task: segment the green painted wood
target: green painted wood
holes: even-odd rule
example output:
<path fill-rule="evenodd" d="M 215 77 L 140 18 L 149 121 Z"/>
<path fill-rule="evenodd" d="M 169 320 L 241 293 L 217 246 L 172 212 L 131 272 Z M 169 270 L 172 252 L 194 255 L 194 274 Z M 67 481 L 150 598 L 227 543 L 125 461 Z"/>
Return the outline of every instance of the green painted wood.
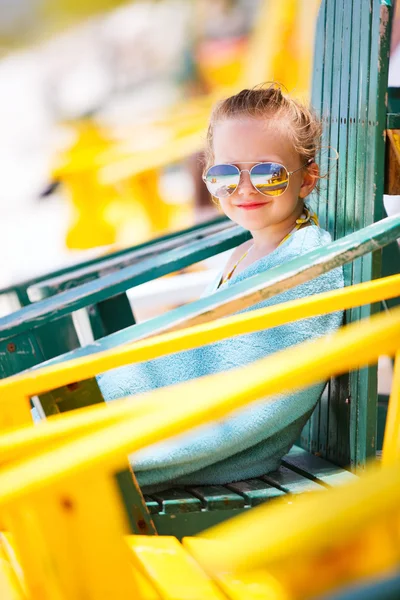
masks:
<path fill-rule="evenodd" d="M 103 301 L 95 305 L 90 306 L 88 310 L 88 314 L 94 339 L 99 339 L 108 335 L 135 324 L 135 318 L 127 295 L 123 293 Z"/>
<path fill-rule="evenodd" d="M 270 473 L 261 478 L 270 485 L 274 486 L 286 493 L 297 494 L 308 492 L 313 492 L 323 490 L 326 488 L 325 487 L 301 475 L 290 468 L 282 465 L 278 470 Z"/>
<path fill-rule="evenodd" d="M 336 198 L 336 206 L 334 210 L 334 217 L 335 227 L 332 231 L 336 238 L 340 238 L 354 230 L 347 224 L 348 204 L 350 204 L 351 215 L 350 226 L 354 221 L 354 206 L 351 198 L 347 194 L 347 183 L 349 179 L 349 157 L 350 101 L 354 101 L 353 75 L 357 81 L 358 67 L 352 60 L 352 52 L 359 59 L 359 45 L 360 9 L 359 2 L 350 2 L 344 1 L 341 8 L 343 16 L 343 31 L 339 38 L 336 32 L 336 45 L 340 44 L 341 48 L 339 116 L 339 125 L 337 149 L 339 153 L 338 163 L 337 186 L 335 190 L 329 189 L 334 195 L 329 205 L 333 205 L 333 198 Z M 349 460 L 349 425 L 350 409 L 347 399 L 349 395 L 349 376 L 346 374 L 337 378 L 331 378 L 327 405 L 328 411 L 327 444 L 325 454 L 341 464 L 347 464 Z M 352 263 L 344 267 L 345 283 L 351 283 Z M 336 141 L 332 139 L 332 147 Z"/>
<path fill-rule="evenodd" d="M 346 158 L 347 125 L 339 123 L 341 119 L 347 118 L 349 68 L 350 64 L 349 55 L 350 36 L 349 25 L 352 4 L 345 0 L 335 0 L 335 28 L 332 43 L 332 61 L 333 66 L 332 81 L 332 90 L 330 112 L 330 146 L 339 152 L 339 159 L 332 162 L 329 173 L 327 198 L 328 212 L 328 219 L 327 228 L 333 238 L 337 240 L 339 222 L 344 220 L 344 197 L 339 198 L 339 188 L 338 181 L 339 169 L 344 170 Z M 338 404 L 340 400 L 340 381 L 333 377 L 330 382 L 330 390 L 329 402 L 324 406 L 329 413 L 321 416 L 325 423 L 327 450 L 328 456 L 336 457 L 338 449 Z"/>
<path fill-rule="evenodd" d="M 192 536 L 221 523 L 228 518 L 232 518 L 250 509 L 246 508 L 229 511 L 207 511 L 205 510 L 193 512 L 185 512 L 173 514 L 165 513 L 153 514 L 153 518 L 155 526 L 159 535 L 172 535 L 178 538 L 179 540 L 186 536 Z"/>
<path fill-rule="evenodd" d="M 224 215 L 208 221 L 180 231 L 171 233 L 132 247 L 125 248 L 109 254 L 106 256 L 102 255 L 80 263 L 66 266 L 62 268 L 0 289 L 0 295 L 11 293 L 16 293 L 22 306 L 28 305 L 32 301 L 28 294 L 29 289 L 38 284 L 47 280 L 66 276 L 66 281 L 74 280 L 74 275 L 78 270 L 85 274 L 85 270 L 93 267 L 95 274 L 98 267 L 106 268 L 108 261 L 123 259 L 128 255 L 147 249 L 151 250 L 152 246 L 156 244 L 162 245 L 166 242 L 176 239 L 179 246 L 181 238 L 189 234 L 199 232 L 213 226 L 222 227 L 230 222 Z M 171 249 L 171 246 L 159 246 L 158 250 Z M 123 262 L 121 266 L 126 266 Z M 98 277 L 102 274 L 98 272 Z"/>
<path fill-rule="evenodd" d="M 0 341 L 0 378 L 4 378 L 11 375 L 21 372 L 45 361 L 42 350 L 40 348 L 34 335 L 29 333 L 13 336 L 10 340 Z"/>
<path fill-rule="evenodd" d="M 400 129 L 400 113 L 388 113 L 386 119 L 386 128 L 389 129 L 396 129 L 396 130 Z"/>
<path fill-rule="evenodd" d="M 79 382 L 75 382 L 40 395 L 39 400 L 41 408 L 45 416 L 49 416 L 104 402 L 103 398 L 98 385 L 96 379 L 92 378 L 87 380 Z"/>
<path fill-rule="evenodd" d="M 332 164 L 330 146 L 330 130 L 331 124 L 330 113 L 332 101 L 333 49 L 333 40 L 335 28 L 335 9 L 334 2 L 324 2 L 326 15 L 325 17 L 323 47 L 324 45 L 324 73 L 321 108 L 321 117 L 323 125 L 323 130 L 321 142 L 321 151 L 319 157 L 320 168 L 322 176 L 326 177 L 330 172 Z M 321 225 L 324 229 L 328 229 L 328 184 L 321 185 L 321 196 L 318 205 L 318 214 Z M 316 50 L 318 58 L 322 54 L 321 49 Z M 317 99 L 313 97 L 316 101 L 317 106 Z"/>
<path fill-rule="evenodd" d="M 396 113 L 400 114 L 400 87 L 390 87 L 392 86 L 388 87 L 388 112 L 389 114 Z"/>
<path fill-rule="evenodd" d="M 314 70 L 323 71 L 323 84 L 321 89 L 319 77 L 313 78 L 312 95 L 312 103 L 321 119 L 323 126 L 321 145 L 317 158 L 321 175 L 324 179 L 320 183 L 320 189 L 317 198 L 317 210 L 321 226 L 328 230 L 328 203 L 329 175 L 332 169 L 337 168 L 333 159 L 335 149 L 331 150 L 330 139 L 331 122 L 330 113 L 332 101 L 333 55 L 334 46 L 333 41 L 335 29 L 335 4 L 322 0 L 317 24 L 316 43 L 314 54 Z M 327 418 L 325 414 L 328 409 L 324 402 L 320 401 L 311 418 L 303 430 L 302 438 L 305 448 L 311 450 L 318 444 L 321 424 L 327 426 Z"/>
<path fill-rule="evenodd" d="M 321 118 L 323 109 L 323 98 L 325 67 L 325 36 L 327 12 L 326 9 L 326 2 L 322 1 L 317 20 L 314 47 L 314 66 L 312 92 L 312 105 Z M 301 436 L 304 447 L 311 451 L 316 451 L 315 445 L 318 445 L 320 416 L 320 404 L 319 402 L 311 417 L 303 429 Z M 326 185 L 325 181 L 321 181 L 318 186 L 321 191 L 312 193 L 312 202 L 316 204 L 320 220 L 322 226 L 322 211 L 318 210 L 319 202 L 319 198 L 323 193 L 324 186 Z M 324 177 L 322 161 L 325 156 L 325 169 L 328 163 L 327 149 L 325 146 L 323 156 L 320 148 L 317 154 L 317 159 L 321 169 L 321 175 Z M 320 144 L 324 145 L 324 139 L 322 139 Z M 324 134 L 326 137 L 326 131 L 324 127 Z"/>
<path fill-rule="evenodd" d="M 366 0 L 361 0 L 360 52 L 359 76 L 357 81 L 358 89 L 357 118 L 356 124 L 357 128 L 355 178 L 354 213 L 354 227 L 359 227 L 366 222 L 365 206 L 365 181 L 367 134 L 368 86 L 370 65 L 371 19 L 370 3 Z M 355 468 L 357 460 L 357 441 L 358 429 L 357 424 L 359 407 L 358 402 L 360 394 L 359 383 L 359 371 L 350 375 L 350 393 L 348 399 L 350 406 L 350 429 L 349 436 L 350 442 L 349 455 L 349 461 Z M 362 263 L 361 260 L 354 262 L 352 282 L 357 283 L 362 280 Z M 356 321 L 360 319 L 360 308 L 355 308 L 349 312 L 349 322 Z"/>
<path fill-rule="evenodd" d="M 249 238 L 249 233 L 238 227 L 233 227 L 226 231 L 214 234 L 203 240 L 193 242 L 182 247 L 170 250 L 155 258 L 145 259 L 139 263 L 125 268 L 105 276 L 100 280 L 90 282 L 28 306 L 21 310 L 0 319 L 0 339 L 41 326 L 81 308 L 100 302 L 123 292 L 135 286 L 157 278 L 230 249 L 245 241 Z"/>
<path fill-rule="evenodd" d="M 348 483 L 356 479 L 355 475 L 319 457 L 312 454 L 297 446 L 294 446 L 282 461 L 282 465 L 287 467 L 299 474 L 317 483 L 326 487 L 331 487 Z"/>
<path fill-rule="evenodd" d="M 376 444 L 377 448 L 377 452 L 382 451 L 386 421 L 388 408 L 388 404 L 389 396 L 378 395 L 377 420 L 377 442 Z"/>
<path fill-rule="evenodd" d="M 372 39 L 371 43 L 368 118 L 368 131 L 366 177 L 366 186 L 368 190 L 372 190 L 372 195 L 368 195 L 368 201 L 364 205 L 364 213 L 369 221 L 381 219 L 383 212 L 385 138 L 388 78 L 388 61 L 390 46 L 391 20 L 391 8 L 376 0 L 373 4 L 372 19 Z M 359 386 L 356 453 L 354 457 L 356 468 L 361 469 L 365 468 L 365 463 L 367 459 L 375 456 L 376 452 L 377 392 L 377 368 L 359 370 Z M 362 280 L 375 279 L 381 275 L 381 252 L 376 252 L 362 259 Z M 379 304 L 360 308 L 360 318 L 366 318 L 379 311 Z"/>
<path fill-rule="evenodd" d="M 202 508 L 208 510 L 228 510 L 242 508 L 245 506 L 245 498 L 224 486 L 216 485 L 205 486 L 187 487 L 187 492 L 197 498 L 199 498 L 202 504 Z"/>
<path fill-rule="evenodd" d="M 235 492 L 243 497 L 247 506 L 253 507 L 270 500 L 284 496 L 284 492 L 268 484 L 260 479 L 251 479 L 247 480 L 228 484 L 225 487 Z"/>
<path fill-rule="evenodd" d="M 204 241 L 211 236 L 235 228 L 234 223 L 225 218 L 225 220 L 189 229 L 172 235 L 166 239 L 162 238 L 131 249 L 129 253 L 125 253 L 122 257 L 117 254 L 116 258 L 112 255 L 107 256 L 102 260 L 91 266 L 76 270 L 72 274 L 68 273 L 63 275 L 49 278 L 29 287 L 29 295 L 37 301 L 49 297 L 87 282 L 92 281 L 126 267 L 137 264 L 146 259 L 156 258 L 161 253 L 178 249 L 187 244 Z"/>
<path fill-rule="evenodd" d="M 152 493 L 151 497 L 155 499 L 161 506 L 161 512 L 172 515 L 172 514 L 192 512 L 199 512 L 202 508 L 202 501 L 182 488 L 174 488 L 162 492 Z"/>
<path fill-rule="evenodd" d="M 318 201 L 318 211 L 322 226 L 326 226 L 335 240 L 380 219 L 383 213 L 384 135 L 387 109 L 386 104 L 388 58 L 391 7 L 379 0 L 324 0 L 321 4 L 316 36 L 312 101 L 323 122 L 322 150 L 320 154 L 320 164 L 323 175 L 328 162 L 326 148 L 335 148 L 339 151 L 338 170 L 331 168 L 327 185 L 323 186 Z M 351 463 L 355 467 L 362 468 L 368 456 L 373 456 L 375 452 L 376 404 L 376 369 L 372 367 L 345 377 L 331 380 L 317 408 L 301 436 L 303 448 L 316 451 L 342 465 Z M 346 285 L 377 278 L 382 273 L 380 251 L 344 267 Z M 346 322 L 352 322 L 376 312 L 378 307 L 366 307 L 346 312 Z"/>
<path fill-rule="evenodd" d="M 221 486 L 198 486 L 185 489 L 181 488 L 144 496 L 147 506 L 153 517 L 158 533 L 162 535 L 175 535 L 180 538 L 186 535 L 194 535 L 207 528 L 217 524 L 263 502 L 283 497 L 287 494 L 298 494 L 304 492 L 323 490 L 327 487 L 347 482 L 355 476 L 295 446 L 286 457 L 278 471 L 266 475 L 260 478 L 237 482 Z M 196 498 L 200 504 L 196 504 Z"/>
<path fill-rule="evenodd" d="M 151 535 L 155 535 L 157 532 L 149 509 L 138 485 L 130 469 L 129 468 L 117 473 L 115 477 L 121 494 L 125 509 L 130 525 L 132 533 L 136 534 Z"/>
<path fill-rule="evenodd" d="M 145 502 L 146 500 L 146 505 L 151 515 L 157 514 L 161 511 L 161 507 L 158 501 L 150 496 L 145 494 L 144 496 Z"/>

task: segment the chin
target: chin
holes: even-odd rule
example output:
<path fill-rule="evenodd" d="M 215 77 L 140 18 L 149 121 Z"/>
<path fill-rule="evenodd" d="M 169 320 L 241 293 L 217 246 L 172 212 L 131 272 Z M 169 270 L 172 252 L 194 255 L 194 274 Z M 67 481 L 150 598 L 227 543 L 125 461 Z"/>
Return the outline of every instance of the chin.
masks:
<path fill-rule="evenodd" d="M 269 226 L 273 224 L 272 222 L 268 222 L 260 221 L 260 219 L 241 219 L 239 220 L 235 220 L 239 225 L 246 229 L 250 231 L 257 231 L 262 230 Z"/>

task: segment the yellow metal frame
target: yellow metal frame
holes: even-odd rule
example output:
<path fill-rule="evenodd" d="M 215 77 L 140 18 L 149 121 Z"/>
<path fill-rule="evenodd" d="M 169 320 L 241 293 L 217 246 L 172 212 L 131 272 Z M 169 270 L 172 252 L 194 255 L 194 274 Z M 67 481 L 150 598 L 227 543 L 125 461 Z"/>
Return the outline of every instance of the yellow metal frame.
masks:
<path fill-rule="evenodd" d="M 398 464 L 400 460 L 400 351 L 398 351 L 396 355 L 392 386 L 390 397 L 386 423 L 382 456 L 382 464 L 385 465 Z"/>
<path fill-rule="evenodd" d="M 158 588 L 149 576 L 151 556 L 146 568 L 143 559 L 146 543 L 139 541 L 129 547 L 123 537 L 128 529 L 112 474 L 125 465 L 127 454 L 165 438 L 218 418 L 251 402 L 286 390 L 294 386 L 307 386 L 320 380 L 376 361 L 380 354 L 394 354 L 400 346 L 400 308 L 388 314 L 377 315 L 368 320 L 347 326 L 334 334 L 273 355 L 242 369 L 155 391 L 142 397 L 113 403 L 106 410 L 115 420 L 105 420 L 95 433 L 75 426 L 86 421 L 89 411 L 83 408 L 73 416 L 58 416 L 39 426 L 24 429 L 37 434 L 54 431 L 53 443 L 27 447 L 0 470 L 0 515 L 4 528 L 12 533 L 14 546 L 23 570 L 23 581 L 31 598 L 57 599 L 80 598 L 106 599 L 112 588 L 113 598 L 125 598 L 130 592 L 139 598 L 156 598 L 160 590 L 160 574 L 157 570 Z M 349 492 L 336 490 L 324 495 L 324 503 L 318 498 L 296 502 L 294 516 L 290 518 L 289 508 L 278 505 L 267 515 L 265 506 L 253 513 L 255 521 L 240 521 L 235 529 L 217 529 L 219 542 L 206 550 L 199 542 L 184 542 L 199 564 L 224 589 L 235 587 L 237 598 L 258 597 L 249 595 L 249 589 L 256 582 L 260 589 L 274 588 L 273 581 L 282 582 L 288 598 L 298 598 L 303 584 L 296 565 L 315 569 L 319 549 L 327 547 L 327 530 L 335 543 L 354 538 L 378 510 L 386 519 L 374 532 L 384 543 L 385 552 L 371 553 L 370 565 L 374 573 L 391 567 L 398 558 L 398 551 L 384 534 L 388 516 L 398 515 L 400 480 L 399 469 L 389 466 L 348 488 Z M 345 579 L 361 575 L 362 568 L 357 560 L 355 566 L 344 574 Z M 59 424 L 64 421 L 71 429 L 70 435 L 59 436 Z M 103 406 L 90 409 L 91 417 L 105 413 Z M 230 569 L 227 574 L 221 555 L 226 549 Z M 274 598 L 285 598 L 284 593 L 276 582 Z M 165 587 L 171 578 L 171 572 L 166 568 L 163 580 Z M 332 578 L 325 570 L 326 581 L 332 584 Z M 184 402 L 189 394 L 192 403 Z"/>
<path fill-rule="evenodd" d="M 400 276 L 397 275 L 294 301 L 225 318 L 216 321 L 161 335 L 87 357 L 73 360 L 57 365 L 35 370 L 0 381 L 0 430 L 31 422 L 29 398 L 69 383 L 86 379 L 116 367 L 152 359 L 171 353 L 201 346 L 237 335 L 271 328 L 292 321 L 349 308 L 394 297 L 399 294 Z"/>

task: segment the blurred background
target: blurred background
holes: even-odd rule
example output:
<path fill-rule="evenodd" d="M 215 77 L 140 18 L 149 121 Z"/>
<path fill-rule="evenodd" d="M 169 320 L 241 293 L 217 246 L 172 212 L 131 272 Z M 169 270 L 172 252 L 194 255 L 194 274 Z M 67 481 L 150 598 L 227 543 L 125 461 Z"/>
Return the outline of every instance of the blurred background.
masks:
<path fill-rule="evenodd" d="M 203 144 L 210 109 L 216 98 L 271 79 L 283 83 L 292 94 L 308 99 L 314 32 L 319 0 L 144 0 L 132 2 L 101 0 L 0 0 L 0 287 L 69 263 L 143 241 L 171 230 L 183 228 L 218 213 L 201 182 Z M 392 46 L 390 85 L 400 85 L 400 34 L 397 17 Z"/>

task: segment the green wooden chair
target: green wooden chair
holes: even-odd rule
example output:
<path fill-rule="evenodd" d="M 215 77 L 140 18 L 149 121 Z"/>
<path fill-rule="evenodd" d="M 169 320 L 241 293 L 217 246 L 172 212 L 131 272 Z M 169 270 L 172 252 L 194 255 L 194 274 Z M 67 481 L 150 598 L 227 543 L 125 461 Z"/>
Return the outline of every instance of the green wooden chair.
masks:
<path fill-rule="evenodd" d="M 313 88 L 313 104 L 321 114 L 324 126 L 323 145 L 337 148 L 339 152 L 338 168 L 329 166 L 327 153 L 322 150 L 320 160 L 322 171 L 330 169 L 330 177 L 318 200 L 318 211 L 322 226 L 327 228 L 335 239 L 359 231 L 335 245 L 296 261 L 245 285 L 239 285 L 155 319 L 108 336 L 95 344 L 54 360 L 59 361 L 109 348 L 190 322 L 197 322 L 234 311 L 236 306 L 230 302 L 240 294 L 248 296 L 249 303 L 255 289 L 265 288 L 265 294 L 273 294 L 298 281 L 300 276 L 310 278 L 339 264 L 349 263 L 345 270 L 347 284 L 374 279 L 382 273 L 380 247 L 398 238 L 400 218 L 393 218 L 374 225 L 383 215 L 385 129 L 399 127 L 400 115 L 393 113 L 388 117 L 385 102 L 387 87 L 387 71 L 391 16 L 389 0 L 373 0 L 371 12 L 369 0 L 324 0 L 321 5 L 317 28 Z M 370 368 L 330 382 L 318 407 L 304 430 L 300 441 L 302 448 L 295 447 L 284 460 L 279 471 L 256 480 L 228 485 L 191 489 L 176 489 L 146 497 L 147 509 L 160 533 L 191 534 L 276 495 L 323 488 L 335 479 L 340 480 L 350 475 L 341 466 L 363 469 L 367 458 L 376 455 L 377 369 Z M 48 350 L 43 352 L 43 334 L 48 326 L 72 311 L 113 296 L 140 282 L 147 267 L 130 267 L 31 306 L 0 322 L 0 350 L 4 357 L 3 377 L 42 362 L 50 354 L 54 339 L 48 341 Z M 50 414 L 102 400 L 93 380 L 53 391 L 40 397 L 45 414 Z M 225 249 L 241 242 L 245 233 L 234 228 L 228 236 L 225 231 L 210 250 L 210 254 L 222 243 Z M 374 306 L 351 310 L 346 316 L 348 322 L 367 316 L 379 308 Z M 157 258 L 147 268 L 156 277 L 165 272 Z M 133 530 L 142 531 L 136 519 Z M 188 246 L 182 254 L 189 260 Z M 53 357 L 66 350 L 55 349 Z M 129 506 L 132 507 L 132 496 L 127 495 Z M 175 249 L 171 260 L 180 253 Z M 351 259 L 359 257 L 351 266 Z M 121 485 L 128 485 L 126 477 Z"/>
<path fill-rule="evenodd" d="M 121 269 L 125 267 L 156 256 L 163 252 L 180 247 L 191 242 L 200 241 L 213 234 L 231 229 L 235 225 L 223 215 L 211 220 L 180 231 L 169 234 L 144 243 L 59 269 L 0 289 L 0 299 L 3 298 L 10 310 L 27 306 L 41 299 L 52 296 Z M 97 339 L 135 323 L 133 312 L 125 292 L 88 307 L 88 315 L 93 338 Z M 65 319 L 65 326 L 74 331 L 71 319 Z"/>
<path fill-rule="evenodd" d="M 87 307 L 93 311 L 94 338 L 101 336 L 103 332 L 110 333 L 133 324 L 134 320 L 125 292 L 133 287 L 178 270 L 236 246 L 249 238 L 249 233 L 238 226 L 231 226 L 226 220 L 181 237 L 176 247 L 177 239 L 172 239 L 173 247 L 164 251 L 156 250 L 157 244 L 151 246 L 151 256 L 130 258 L 131 265 L 114 271 L 98 279 L 99 265 L 94 266 L 95 273 L 90 275 L 94 280 L 74 288 L 68 289 L 45 300 L 30 304 L 22 309 L 0 319 L 0 346 L 4 359 L 0 364 L 0 378 L 14 374 L 80 346 L 79 340 L 72 321 L 71 312 Z M 87 277 L 88 268 L 82 274 L 77 272 L 76 277 Z M 113 266 L 106 262 L 106 268 L 112 270 Z M 46 279 L 45 285 L 48 286 L 52 283 Z"/>

